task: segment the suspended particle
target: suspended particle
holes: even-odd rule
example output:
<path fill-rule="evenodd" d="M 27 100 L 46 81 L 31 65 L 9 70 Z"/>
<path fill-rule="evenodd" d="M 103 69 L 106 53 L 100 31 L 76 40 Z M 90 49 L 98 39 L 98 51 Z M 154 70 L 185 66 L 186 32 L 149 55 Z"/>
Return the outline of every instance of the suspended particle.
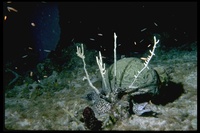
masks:
<path fill-rule="evenodd" d="M 177 41 L 179 40 L 175 39 L 173 40 Z"/>
<path fill-rule="evenodd" d="M 140 43 L 144 41 L 144 39 L 143 39 L 139 41 L 141 42 Z"/>
<path fill-rule="evenodd" d="M 7 9 L 9 12 L 14 11 L 14 12 L 18 12 L 19 11 L 14 8 L 8 6 Z"/>
<path fill-rule="evenodd" d="M 118 46 L 121 46 L 121 44 L 118 44 Z"/>
<path fill-rule="evenodd" d="M 96 34 L 99 36 L 103 36 L 104 35 L 100 33 Z"/>
<path fill-rule="evenodd" d="M 25 58 L 29 55 L 25 55 L 23 56 L 21 57 L 24 58 Z"/>
<path fill-rule="evenodd" d="M 30 74 L 31 78 L 33 76 L 33 72 L 31 70 Z"/>
<path fill-rule="evenodd" d="M 18 67 L 15 67 L 15 69 L 18 69 Z"/>
<path fill-rule="evenodd" d="M 158 26 L 157 23 L 154 22 L 154 25 L 157 26 Z"/>
<path fill-rule="evenodd" d="M 28 49 L 32 50 L 31 46 L 30 48 L 29 46 Z"/>
<path fill-rule="evenodd" d="M 141 32 L 145 31 L 147 28 L 145 28 L 141 30 Z"/>
<path fill-rule="evenodd" d="M 121 57 L 121 59 L 126 57 L 124 56 L 126 55 L 121 55 L 120 59 Z"/>
<path fill-rule="evenodd" d="M 35 26 L 35 24 L 33 23 L 30 24 L 33 26 Z"/>
<path fill-rule="evenodd" d="M 4 16 L 4 20 L 7 20 L 7 16 Z"/>
<path fill-rule="evenodd" d="M 133 43 L 136 45 L 136 42 Z"/>
<path fill-rule="evenodd" d="M 45 75 L 42 77 L 47 78 L 47 76 Z"/>
<path fill-rule="evenodd" d="M 48 52 L 48 53 L 52 51 L 50 50 L 43 50 L 44 52 Z"/>
<path fill-rule="evenodd" d="M 146 47 L 150 47 L 152 45 L 150 44 Z"/>
<path fill-rule="evenodd" d="M 148 59 L 146 58 L 142 57 L 139 59 L 146 61 Z"/>
<path fill-rule="evenodd" d="M 91 41 L 95 41 L 95 39 L 91 38 L 90 39 Z"/>

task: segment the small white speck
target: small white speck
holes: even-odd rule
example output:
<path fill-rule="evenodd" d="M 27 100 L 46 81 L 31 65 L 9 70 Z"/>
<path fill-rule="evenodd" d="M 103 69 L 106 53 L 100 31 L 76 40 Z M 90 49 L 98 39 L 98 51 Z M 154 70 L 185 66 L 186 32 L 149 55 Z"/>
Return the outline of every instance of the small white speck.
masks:
<path fill-rule="evenodd" d="M 33 76 L 33 72 L 31 70 L 30 74 L 31 78 Z"/>
<path fill-rule="evenodd" d="M 91 41 L 95 41 L 95 39 L 91 38 L 90 39 Z"/>
<path fill-rule="evenodd" d="M 44 52 L 52 52 L 49 50 L 44 50 Z"/>
<path fill-rule="evenodd" d="M 29 55 L 25 55 L 23 56 L 21 57 L 24 58 L 25 58 Z"/>
<path fill-rule="evenodd" d="M 154 25 L 157 26 L 158 26 L 157 23 L 154 22 Z"/>
<path fill-rule="evenodd" d="M 144 41 L 144 39 L 143 39 L 139 41 L 141 42 L 140 43 Z"/>
<path fill-rule="evenodd" d="M 98 36 L 103 36 L 103 34 L 99 33 L 98 32 Z"/>
<path fill-rule="evenodd" d="M 35 23 L 31 23 L 32 26 L 35 27 Z"/>
<path fill-rule="evenodd" d="M 7 18 L 7 16 L 4 16 L 4 20 L 8 19 Z"/>
<path fill-rule="evenodd" d="M 31 46 L 30 48 L 29 46 L 28 49 L 32 50 Z"/>
<path fill-rule="evenodd" d="M 141 30 L 141 32 L 145 31 L 147 28 L 145 28 Z"/>

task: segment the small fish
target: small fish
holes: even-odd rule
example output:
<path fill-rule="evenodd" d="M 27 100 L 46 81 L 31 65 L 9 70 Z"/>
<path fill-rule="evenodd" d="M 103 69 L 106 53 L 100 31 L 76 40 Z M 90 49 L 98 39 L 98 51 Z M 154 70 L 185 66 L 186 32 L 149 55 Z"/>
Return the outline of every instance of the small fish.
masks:
<path fill-rule="evenodd" d="M 145 31 L 147 28 L 145 28 L 141 30 L 141 32 Z"/>

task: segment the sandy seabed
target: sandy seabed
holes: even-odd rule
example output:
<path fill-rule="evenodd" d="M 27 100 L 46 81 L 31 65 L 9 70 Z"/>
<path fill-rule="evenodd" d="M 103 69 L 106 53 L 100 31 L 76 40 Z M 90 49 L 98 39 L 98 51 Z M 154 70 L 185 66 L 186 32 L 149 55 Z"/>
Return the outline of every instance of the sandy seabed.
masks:
<path fill-rule="evenodd" d="M 85 74 L 82 68 L 77 68 L 76 70 L 72 71 L 63 70 L 62 72 L 58 73 L 54 71 L 51 76 L 48 77 L 40 82 L 43 86 L 48 85 L 47 89 L 52 90 L 51 92 L 45 91 L 38 91 L 37 82 L 33 82 L 32 84 L 25 84 L 18 86 L 16 86 L 5 94 L 5 124 L 4 126 L 6 130 L 88 130 L 80 120 L 82 116 L 83 109 L 90 105 L 86 99 L 82 98 L 84 94 L 92 90 L 85 79 L 83 82 L 83 78 Z M 171 81 L 174 85 L 169 85 L 169 89 L 160 99 L 168 98 L 168 101 L 164 104 L 158 104 L 157 107 L 161 114 L 157 117 L 149 117 L 139 116 L 132 114 L 129 118 L 119 120 L 110 128 L 105 128 L 102 130 L 136 130 L 149 131 L 162 130 L 166 131 L 183 130 L 183 131 L 190 130 L 197 130 L 197 52 L 194 47 L 193 51 L 188 51 L 172 50 L 159 56 L 158 54 L 150 63 L 150 67 L 163 67 L 168 71 Z M 101 86 L 100 80 L 97 76 L 98 70 L 98 66 L 86 66 L 91 68 L 87 71 L 97 88 Z M 58 91 L 53 91 L 54 87 L 50 85 L 56 78 L 57 84 L 63 88 Z M 181 95 L 170 101 L 169 97 L 173 97 L 177 92 Z M 33 88 L 26 92 L 25 90 L 29 89 L 29 85 Z M 180 94 L 180 88 L 184 90 Z M 40 90 L 45 88 L 46 87 L 39 88 Z"/>

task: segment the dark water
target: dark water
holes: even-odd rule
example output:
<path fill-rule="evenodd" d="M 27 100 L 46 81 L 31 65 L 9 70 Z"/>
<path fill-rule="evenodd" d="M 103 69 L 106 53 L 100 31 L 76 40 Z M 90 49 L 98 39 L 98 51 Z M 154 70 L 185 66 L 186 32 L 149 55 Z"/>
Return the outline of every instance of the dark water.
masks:
<path fill-rule="evenodd" d="M 27 74 L 27 71 L 34 71 L 38 63 L 43 61 L 48 57 L 60 66 L 67 64 L 67 59 L 62 59 L 67 55 L 63 55 L 62 50 L 67 48 L 78 42 L 84 43 L 88 49 L 94 49 L 102 52 L 103 56 L 107 57 L 106 61 L 112 64 L 113 54 L 113 35 L 114 31 L 118 35 L 117 42 L 118 46 L 117 49 L 118 59 L 122 56 L 130 57 L 129 56 L 139 57 L 152 47 L 153 36 L 156 35 L 160 40 L 160 47 L 166 50 L 175 48 L 182 45 L 186 46 L 197 39 L 197 3 L 193 2 L 135 2 L 131 3 L 117 2 L 104 2 L 106 3 L 96 2 L 91 3 L 85 2 L 80 2 L 76 3 L 70 2 L 63 3 L 55 2 L 16 2 L 8 3 L 4 2 L 3 5 L 4 10 L 3 15 L 7 17 L 3 24 L 3 53 L 4 75 L 13 78 L 13 74 L 6 72 L 7 68 L 21 75 Z M 15 9 L 9 11 L 8 7 L 11 7 Z"/>

